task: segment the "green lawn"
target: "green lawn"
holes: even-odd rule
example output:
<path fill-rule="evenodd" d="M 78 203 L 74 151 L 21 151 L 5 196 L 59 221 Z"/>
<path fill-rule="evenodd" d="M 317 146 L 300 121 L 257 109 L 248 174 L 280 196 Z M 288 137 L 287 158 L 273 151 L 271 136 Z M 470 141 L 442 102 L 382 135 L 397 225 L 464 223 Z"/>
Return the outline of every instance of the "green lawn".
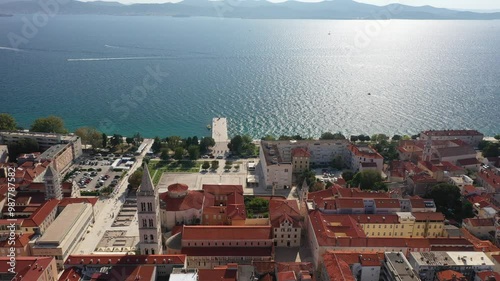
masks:
<path fill-rule="evenodd" d="M 148 165 L 148 167 L 153 178 L 153 184 L 157 185 L 163 173 L 198 173 L 203 162 L 199 161 L 169 161 L 155 160 L 151 160 Z"/>

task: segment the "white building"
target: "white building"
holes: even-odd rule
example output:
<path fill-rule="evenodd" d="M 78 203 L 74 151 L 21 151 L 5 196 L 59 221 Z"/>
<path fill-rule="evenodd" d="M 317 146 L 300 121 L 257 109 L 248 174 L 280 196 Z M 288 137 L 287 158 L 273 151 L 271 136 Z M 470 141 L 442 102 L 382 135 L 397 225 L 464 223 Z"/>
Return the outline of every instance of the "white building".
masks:
<path fill-rule="evenodd" d="M 427 131 L 420 132 L 420 139 L 427 139 L 429 138 L 433 140 L 460 140 L 472 146 L 476 147 L 479 143 L 484 137 L 484 135 L 476 130 L 431 130 Z"/>
<path fill-rule="evenodd" d="M 93 220 L 92 209 L 92 205 L 88 203 L 76 203 L 68 205 L 46 230 L 44 234 L 34 242 L 30 242 L 32 255 L 37 256 L 47 256 L 55 258 L 59 270 L 63 270 L 63 264 L 66 259 L 73 251 L 80 240 L 86 232 L 86 230 Z"/>
<path fill-rule="evenodd" d="M 481 252 L 439 252 L 435 251 L 433 252 L 411 252 L 409 258 L 409 262 L 423 281 L 433 281 L 437 272 L 450 269 L 461 273 L 471 279 L 477 271 L 493 270 L 494 264 L 485 253 Z"/>

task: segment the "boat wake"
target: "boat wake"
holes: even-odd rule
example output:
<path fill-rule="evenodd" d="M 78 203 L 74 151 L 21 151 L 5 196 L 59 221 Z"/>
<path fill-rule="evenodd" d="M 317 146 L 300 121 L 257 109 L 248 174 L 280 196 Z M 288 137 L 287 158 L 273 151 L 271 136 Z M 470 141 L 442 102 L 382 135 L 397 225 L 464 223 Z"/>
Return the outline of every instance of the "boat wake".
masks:
<path fill-rule="evenodd" d="M 0 50 L 7 50 L 12 51 L 19 52 L 23 51 L 21 49 L 6 47 L 0 46 Z"/>
<path fill-rule="evenodd" d="M 168 59 L 172 59 L 175 57 L 162 57 L 156 56 L 158 57 L 122 57 L 102 58 L 73 58 L 67 59 L 68 62 L 87 61 L 106 61 L 125 60 L 157 60 Z"/>

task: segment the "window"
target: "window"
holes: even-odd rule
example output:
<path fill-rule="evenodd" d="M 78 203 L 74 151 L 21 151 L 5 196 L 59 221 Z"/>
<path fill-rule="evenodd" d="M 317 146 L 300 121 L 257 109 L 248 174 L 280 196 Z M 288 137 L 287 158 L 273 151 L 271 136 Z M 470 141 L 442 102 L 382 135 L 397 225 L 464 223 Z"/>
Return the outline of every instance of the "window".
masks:
<path fill-rule="evenodd" d="M 146 203 L 142 202 L 141 205 L 141 210 L 142 212 L 146 211 Z"/>
<path fill-rule="evenodd" d="M 147 227 L 147 221 L 148 220 L 144 219 L 142 220 L 142 224 L 144 228 Z"/>
<path fill-rule="evenodd" d="M 154 237 L 151 233 L 150 238 L 150 240 L 154 241 Z"/>
<path fill-rule="evenodd" d="M 149 227 L 154 227 L 153 219 L 149 219 Z"/>
<path fill-rule="evenodd" d="M 154 249 L 152 247 L 151 252 L 151 254 L 154 255 L 155 253 Z"/>
<path fill-rule="evenodd" d="M 145 241 L 149 240 L 147 239 L 148 237 L 146 233 L 144 236 L 144 241 Z"/>
<path fill-rule="evenodd" d="M 153 211 L 153 207 L 152 203 L 147 203 L 148 208 L 148 212 L 152 212 Z"/>
<path fill-rule="evenodd" d="M 148 255 L 149 254 L 148 249 L 145 249 L 145 254 Z"/>

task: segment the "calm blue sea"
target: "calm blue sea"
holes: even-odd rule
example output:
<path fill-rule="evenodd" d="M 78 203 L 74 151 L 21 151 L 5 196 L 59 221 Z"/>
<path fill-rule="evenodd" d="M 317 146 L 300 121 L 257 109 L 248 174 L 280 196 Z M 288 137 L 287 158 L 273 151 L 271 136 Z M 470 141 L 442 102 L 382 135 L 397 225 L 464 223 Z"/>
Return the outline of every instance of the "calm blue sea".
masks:
<path fill-rule="evenodd" d="M 401 133 L 415 133 L 424 129 L 475 128 L 488 135 L 500 133 L 500 21 L 424 21 L 396 20 L 381 22 L 371 21 L 297 20 L 245 20 L 239 19 L 99 16 L 58 16 L 49 20 L 48 24 L 13 49 L 8 37 L 14 34 L 21 36 L 24 23 L 22 15 L 0 19 L 0 111 L 12 113 L 21 125 L 27 127 L 37 117 L 53 114 L 63 117 L 70 130 L 85 125 L 94 126 L 106 132 L 128 135 L 139 132 L 146 136 L 191 135 L 208 135 L 207 125 L 215 115 L 229 118 L 230 134 L 247 133 L 257 138 L 269 134 L 301 134 L 307 136 L 319 136 L 323 131 L 342 132 L 346 134 Z M 150 79 L 153 71 L 166 72 L 158 80 Z M 144 81 L 149 90 L 143 91 Z"/>

